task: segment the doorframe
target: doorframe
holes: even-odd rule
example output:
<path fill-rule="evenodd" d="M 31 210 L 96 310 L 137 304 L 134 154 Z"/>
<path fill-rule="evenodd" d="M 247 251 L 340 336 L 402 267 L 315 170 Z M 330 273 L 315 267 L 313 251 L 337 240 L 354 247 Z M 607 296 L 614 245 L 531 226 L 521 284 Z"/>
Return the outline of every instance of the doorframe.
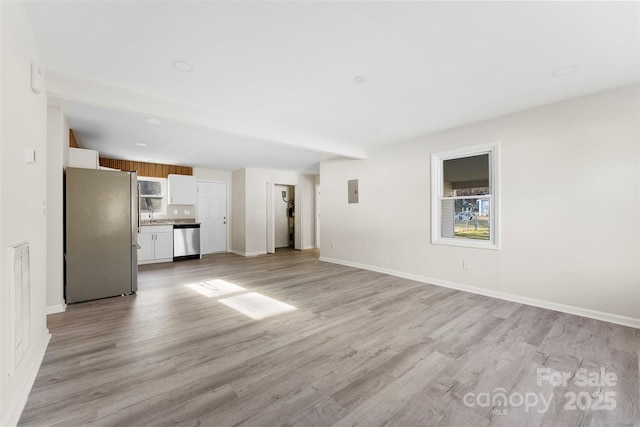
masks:
<path fill-rule="evenodd" d="M 267 244 L 266 250 L 267 254 L 275 254 L 275 209 L 274 198 L 275 184 L 272 182 L 267 182 L 266 196 L 267 200 L 267 227 L 266 231 L 267 237 Z"/>
<path fill-rule="evenodd" d="M 303 204 L 303 191 L 302 186 L 298 184 L 294 186 L 294 249 L 299 250 L 303 250 L 303 223 L 304 225 L 302 208 Z"/>
<path fill-rule="evenodd" d="M 294 193 L 294 249 L 299 250 L 303 250 L 303 239 L 304 223 L 302 215 L 303 184 L 294 184 L 283 182 L 266 182 L 266 253 L 271 254 L 275 253 L 275 210 L 274 195 L 275 185 L 280 185 L 293 187 Z"/>
<path fill-rule="evenodd" d="M 321 223 L 320 218 L 320 191 L 321 193 L 319 181 L 317 179 L 314 187 L 315 191 L 315 201 L 314 205 L 315 209 L 315 247 L 320 248 L 321 241 L 320 230 Z"/>
<path fill-rule="evenodd" d="M 231 227 L 232 223 L 230 213 L 230 208 L 231 206 L 230 201 L 229 182 L 225 181 L 212 180 L 202 179 L 196 178 L 196 190 L 197 188 L 197 184 L 201 182 L 205 183 L 224 184 L 226 193 L 226 223 L 227 227 L 226 240 L 226 244 L 225 253 L 228 253 L 229 251 L 231 239 Z M 198 192 L 197 190 L 196 199 L 196 204 L 195 208 L 196 212 L 196 222 L 199 222 L 198 213 L 198 208 L 197 204 L 198 200 Z"/>

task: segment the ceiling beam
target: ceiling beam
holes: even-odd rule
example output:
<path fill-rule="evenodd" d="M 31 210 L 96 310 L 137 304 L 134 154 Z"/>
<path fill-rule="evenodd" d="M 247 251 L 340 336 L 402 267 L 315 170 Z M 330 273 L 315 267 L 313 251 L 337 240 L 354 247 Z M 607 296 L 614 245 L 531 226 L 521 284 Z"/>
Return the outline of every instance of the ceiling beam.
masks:
<path fill-rule="evenodd" d="M 365 159 L 367 155 L 364 147 L 332 140 L 295 130 L 266 123 L 251 121 L 217 112 L 207 111 L 188 105 L 169 100 L 162 99 L 114 86 L 47 71 L 45 78 L 47 93 L 51 98 L 78 102 L 164 120 L 181 122 L 189 125 L 200 126 L 234 134 L 241 135 L 318 152 L 355 159 Z"/>

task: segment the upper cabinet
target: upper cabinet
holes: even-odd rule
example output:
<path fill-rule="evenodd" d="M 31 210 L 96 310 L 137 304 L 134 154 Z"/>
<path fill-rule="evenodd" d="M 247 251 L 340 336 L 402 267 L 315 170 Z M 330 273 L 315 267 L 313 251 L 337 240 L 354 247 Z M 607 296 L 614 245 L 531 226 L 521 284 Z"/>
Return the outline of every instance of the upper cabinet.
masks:
<path fill-rule="evenodd" d="M 168 204 L 195 205 L 197 196 L 197 182 L 195 176 L 188 175 L 168 174 Z"/>
<path fill-rule="evenodd" d="M 78 148 L 68 147 L 69 159 L 69 166 L 72 167 L 80 168 L 99 169 L 99 155 L 98 151 L 94 150 Z"/>

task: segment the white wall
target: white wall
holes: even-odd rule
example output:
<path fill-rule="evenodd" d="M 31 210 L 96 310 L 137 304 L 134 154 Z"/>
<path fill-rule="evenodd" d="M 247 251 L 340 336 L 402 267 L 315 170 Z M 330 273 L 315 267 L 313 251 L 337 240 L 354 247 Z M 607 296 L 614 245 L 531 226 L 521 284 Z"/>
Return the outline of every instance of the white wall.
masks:
<path fill-rule="evenodd" d="M 231 203 L 232 207 L 232 213 L 231 217 L 232 221 L 231 228 L 231 251 L 238 254 L 244 255 L 246 252 L 246 180 L 246 170 L 244 169 L 232 172 L 232 199 Z"/>
<path fill-rule="evenodd" d="M 200 179 L 205 180 L 225 182 L 232 183 L 232 171 L 223 171 L 211 169 L 203 168 L 193 168 L 193 175 Z"/>
<path fill-rule="evenodd" d="M 63 312 L 65 308 L 64 293 L 64 261 L 63 254 L 64 238 L 63 215 L 64 209 L 63 186 L 63 172 L 65 161 L 65 155 L 68 151 L 69 141 L 69 127 L 60 107 L 48 104 L 47 109 L 47 280 L 47 313 Z"/>
<path fill-rule="evenodd" d="M 316 192 L 317 175 L 311 175 L 301 174 L 299 177 L 299 184 L 302 188 L 303 198 L 301 204 L 296 205 L 296 209 L 302 206 L 303 219 L 304 223 L 302 241 L 302 248 L 303 250 L 316 248 Z"/>
<path fill-rule="evenodd" d="M 22 2 L 0 2 L 0 61 L 1 66 L 0 89 L 0 239 L 0 394 L 0 425 L 11 425 L 17 422 L 33 382 L 49 339 L 46 320 L 47 223 L 42 204 L 47 200 L 47 164 L 46 129 L 47 113 L 46 96 L 43 92 L 37 95 L 30 90 L 30 65 L 32 60 L 38 61 L 38 54 L 35 38 Z M 11 348 L 8 337 L 9 316 L 9 265 L 8 260 L 9 246 L 28 240 L 30 244 L 31 319 L 30 344 L 24 357 L 13 376 L 8 376 L 8 359 Z M 36 163 L 25 164 L 24 146 L 36 149 Z"/>
<path fill-rule="evenodd" d="M 247 256 L 266 254 L 267 244 L 266 238 L 267 234 L 266 229 L 267 216 L 266 211 L 266 186 L 267 182 L 293 186 L 300 185 L 302 190 L 302 202 L 300 206 L 302 212 L 301 219 L 304 223 L 302 241 L 303 250 L 315 247 L 315 197 L 314 193 L 315 181 L 315 176 L 284 171 L 248 168 L 233 172 L 233 207 L 234 211 L 233 242 L 232 251 Z"/>
<path fill-rule="evenodd" d="M 640 225 L 639 194 L 640 131 L 639 86 L 635 85 L 544 107 L 414 140 L 371 149 L 367 160 L 329 160 L 321 163 L 322 193 L 322 226 L 321 255 L 323 259 L 374 269 L 425 281 L 640 327 L 640 254 L 639 245 Z M 499 251 L 430 245 L 430 153 L 497 140 L 501 142 L 501 247 Z M 348 179 L 359 179 L 360 204 L 347 204 L 347 183 Z M 462 260 L 470 260 L 471 270 L 462 270 Z"/>

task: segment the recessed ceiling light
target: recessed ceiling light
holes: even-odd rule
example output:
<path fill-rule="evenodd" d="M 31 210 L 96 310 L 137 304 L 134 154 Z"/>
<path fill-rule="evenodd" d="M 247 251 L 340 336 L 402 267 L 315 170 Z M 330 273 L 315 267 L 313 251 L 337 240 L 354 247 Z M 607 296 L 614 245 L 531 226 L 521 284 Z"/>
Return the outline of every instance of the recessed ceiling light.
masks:
<path fill-rule="evenodd" d="M 183 72 L 190 72 L 194 70 L 194 66 L 184 61 L 180 60 L 177 60 L 172 62 L 172 66 L 177 70 Z"/>
<path fill-rule="evenodd" d="M 144 143 L 136 143 L 135 145 L 142 147 L 146 147 L 148 145 Z"/>
<path fill-rule="evenodd" d="M 568 75 L 576 71 L 579 68 L 576 66 L 566 66 L 568 67 L 563 67 L 558 69 L 553 72 L 553 76 L 558 77 L 560 77 Z"/>
<path fill-rule="evenodd" d="M 150 124 L 158 125 L 162 124 L 162 121 L 158 120 L 160 119 L 152 118 L 148 118 L 147 117 L 146 122 Z"/>
<path fill-rule="evenodd" d="M 368 81 L 368 77 L 365 75 L 358 75 L 353 78 L 353 82 L 357 84 L 362 84 L 367 82 Z"/>

